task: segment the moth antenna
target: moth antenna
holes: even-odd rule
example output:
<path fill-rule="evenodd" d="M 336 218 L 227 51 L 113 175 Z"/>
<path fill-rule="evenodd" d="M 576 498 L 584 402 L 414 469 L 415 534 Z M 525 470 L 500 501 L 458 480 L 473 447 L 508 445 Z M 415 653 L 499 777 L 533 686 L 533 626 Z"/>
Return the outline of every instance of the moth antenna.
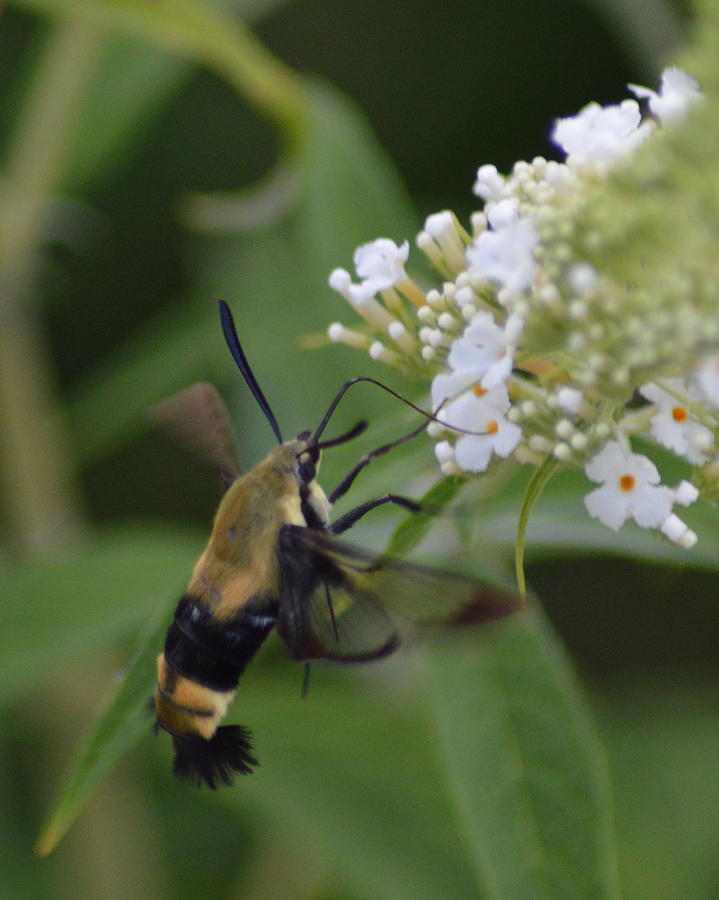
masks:
<path fill-rule="evenodd" d="M 281 433 L 275 417 L 250 367 L 240 343 L 231 312 L 225 301 L 219 300 L 221 322 L 224 336 L 229 349 L 245 381 L 257 403 L 269 422 L 279 443 L 283 443 Z"/>
<path fill-rule="evenodd" d="M 350 387 L 360 382 L 366 382 L 376 385 L 408 406 L 424 417 L 454 431 L 472 435 L 483 435 L 487 432 L 478 432 L 460 428 L 443 421 L 433 413 L 428 413 L 397 392 L 375 379 L 365 376 L 359 376 L 348 381 L 342 386 L 331 403 L 312 439 L 312 443 L 317 443 L 341 399 Z M 446 398 L 435 411 L 439 412 L 446 401 Z"/>
<path fill-rule="evenodd" d="M 178 779 L 192 782 L 201 787 L 203 783 L 214 791 L 219 780 L 231 786 L 235 774 L 247 775 L 252 772 L 252 767 L 260 764 L 252 754 L 251 733 L 242 726 L 223 726 L 218 728 L 210 741 L 196 735 L 173 736 L 175 755 L 173 771 Z"/>

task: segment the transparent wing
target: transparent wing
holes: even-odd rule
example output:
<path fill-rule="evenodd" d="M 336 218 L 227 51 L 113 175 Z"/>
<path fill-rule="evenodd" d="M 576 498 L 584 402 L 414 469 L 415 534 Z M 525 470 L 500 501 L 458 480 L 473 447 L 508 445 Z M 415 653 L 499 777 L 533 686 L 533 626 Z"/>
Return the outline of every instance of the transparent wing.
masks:
<path fill-rule="evenodd" d="M 503 617 L 520 608 L 520 598 L 511 592 L 460 574 L 376 555 L 336 540 L 325 532 L 293 525 L 283 527 L 280 537 L 280 557 L 282 580 L 277 629 L 295 659 L 304 660 L 321 658 L 349 661 L 372 660 L 391 653 L 410 632 L 423 627 L 478 624 Z"/>
<path fill-rule="evenodd" d="M 219 471 L 224 483 L 228 485 L 237 478 L 240 468 L 229 415 L 226 406 L 214 386 L 208 383 L 197 383 L 160 402 L 153 407 L 151 413 L 153 419 L 167 430 L 182 444 Z"/>

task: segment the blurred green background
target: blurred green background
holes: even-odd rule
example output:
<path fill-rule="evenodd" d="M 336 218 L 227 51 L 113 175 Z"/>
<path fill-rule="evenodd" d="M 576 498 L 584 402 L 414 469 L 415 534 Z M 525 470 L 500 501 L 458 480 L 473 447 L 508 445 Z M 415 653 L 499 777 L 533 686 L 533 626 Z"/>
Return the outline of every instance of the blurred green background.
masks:
<path fill-rule="evenodd" d="M 659 72 L 690 26 L 685 4 L 660 2 L 421 2 L 236 0 L 213 8 L 244 17 L 267 48 L 296 73 L 313 73 L 311 125 L 259 114 L 216 58 L 188 46 L 182 27 L 201 33 L 185 6 L 175 33 L 147 21 L 127 27 L 121 5 L 32 0 L 9 5 L 0 15 L 0 413 L 3 477 L 2 549 L 4 629 L 0 667 L 0 897 L 347 898 L 481 895 L 460 844 L 452 807 L 439 786 L 438 747 L 416 651 L 363 671 L 316 667 L 309 699 L 300 700 L 301 672 L 272 640 L 243 679 L 236 713 L 254 729 L 263 766 L 254 777 L 214 796 L 176 785 L 171 777 L 169 741 L 146 738 L 107 779 L 59 848 L 43 861 L 31 849 L 75 744 L 131 655 L 142 624 L 181 593 L 220 496 L 213 473 L 147 424 L 146 407 L 197 379 L 217 382 L 233 411 L 243 460 L 249 467 L 271 448 L 274 439 L 233 368 L 217 323 L 216 297 L 229 301 L 253 367 L 286 435 L 316 424 L 338 385 L 355 374 L 371 374 L 416 397 L 417 388 L 343 347 L 303 348 L 302 338 L 353 316 L 326 284 L 333 266 L 349 267 L 354 246 L 379 235 L 411 240 L 427 214 L 447 207 L 468 215 L 475 167 L 489 161 L 506 171 L 515 160 L 550 154 L 549 123 L 594 99 L 606 103 L 625 98 L 627 80 L 656 86 Z M 529 540 L 529 577 L 580 674 L 606 750 L 613 785 L 620 874 L 626 897 L 719 897 L 719 812 L 716 573 L 622 559 L 622 538 L 605 540 L 606 555 L 556 551 L 547 504 L 542 542 Z M 394 433 L 399 415 L 392 403 L 360 391 L 337 415 L 336 431 L 369 413 L 378 424 L 358 444 L 327 456 L 322 481 L 331 486 L 361 452 Z M 402 478 L 401 459 L 357 483 L 360 501 Z M 379 547 L 399 518 L 390 511 L 356 536 Z M 431 448 L 424 444 L 415 454 L 418 491 L 433 473 Z"/>

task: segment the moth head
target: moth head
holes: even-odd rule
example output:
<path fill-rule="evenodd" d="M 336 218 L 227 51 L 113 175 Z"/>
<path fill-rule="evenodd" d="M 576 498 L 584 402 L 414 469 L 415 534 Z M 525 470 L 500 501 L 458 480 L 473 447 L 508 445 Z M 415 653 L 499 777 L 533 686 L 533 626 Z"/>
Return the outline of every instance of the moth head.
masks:
<path fill-rule="evenodd" d="M 319 466 L 321 452 L 319 444 L 312 440 L 311 432 L 305 431 L 299 434 L 297 438 L 297 443 L 301 449 L 296 453 L 298 479 L 302 485 L 308 486 L 316 477 Z"/>

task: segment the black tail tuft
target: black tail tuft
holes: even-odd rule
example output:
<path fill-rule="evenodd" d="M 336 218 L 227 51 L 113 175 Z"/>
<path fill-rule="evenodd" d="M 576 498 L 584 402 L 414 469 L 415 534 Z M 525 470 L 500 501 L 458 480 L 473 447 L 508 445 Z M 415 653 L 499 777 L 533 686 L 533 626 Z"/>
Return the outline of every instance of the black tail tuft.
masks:
<path fill-rule="evenodd" d="M 212 791 L 216 788 L 218 779 L 227 785 L 231 785 L 235 774 L 249 775 L 253 766 L 260 765 L 252 754 L 249 730 L 241 726 L 222 726 L 209 741 L 197 736 L 173 737 L 175 749 L 174 774 L 181 780 L 188 780 L 200 787 L 204 782 Z"/>

